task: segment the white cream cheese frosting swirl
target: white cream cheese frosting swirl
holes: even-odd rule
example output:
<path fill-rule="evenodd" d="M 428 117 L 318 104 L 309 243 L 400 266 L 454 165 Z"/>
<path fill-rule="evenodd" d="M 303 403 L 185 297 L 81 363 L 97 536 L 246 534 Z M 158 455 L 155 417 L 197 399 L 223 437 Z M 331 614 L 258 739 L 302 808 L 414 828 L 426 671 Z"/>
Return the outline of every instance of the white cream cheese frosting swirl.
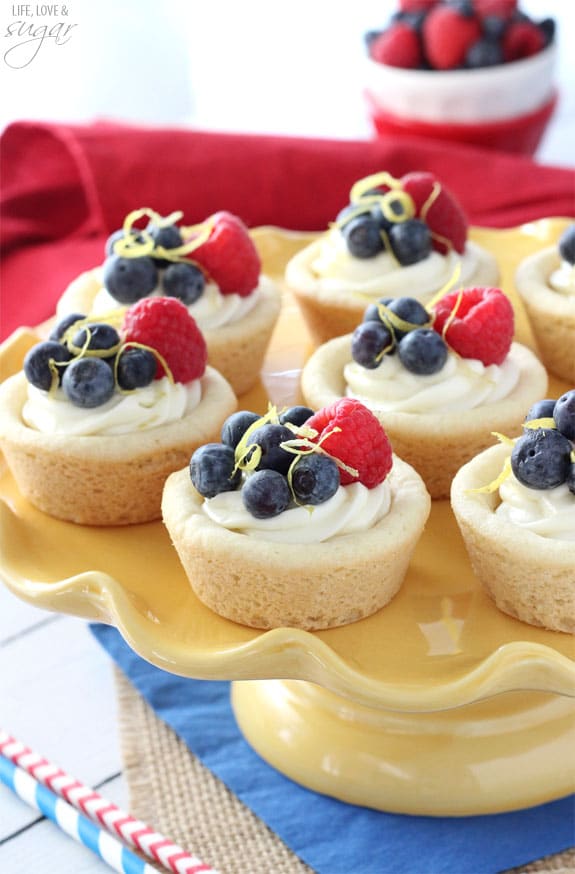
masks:
<path fill-rule="evenodd" d="M 201 330 L 212 330 L 241 320 L 258 302 L 265 279 L 262 277 L 257 288 L 245 297 L 235 294 L 222 295 L 217 285 L 212 282 L 207 283 L 201 296 L 193 303 L 187 307 L 188 311 L 194 318 Z M 118 303 L 103 286 L 95 296 L 91 314 L 96 315 L 106 313 L 118 307 Z M 162 290 L 156 289 L 149 297 L 162 296 Z"/>
<path fill-rule="evenodd" d="M 559 268 L 552 273 L 549 279 L 549 286 L 556 292 L 565 295 L 575 295 L 575 266 L 564 260 L 563 260 Z"/>
<path fill-rule="evenodd" d="M 344 293 L 353 291 L 376 299 L 387 295 L 396 296 L 406 295 L 422 300 L 427 299 L 454 278 L 456 267 L 460 267 L 459 283 L 464 286 L 471 278 L 478 265 L 478 249 L 469 241 L 462 256 L 453 250 L 445 256 L 434 250 L 424 259 L 414 264 L 402 266 L 387 252 L 382 252 L 371 258 L 356 258 L 349 253 L 344 237 L 339 230 L 334 228 L 320 240 L 317 257 L 311 262 L 310 267 L 319 287 L 324 290 Z"/>
<path fill-rule="evenodd" d="M 469 410 L 482 405 L 499 402 L 511 394 L 520 377 L 520 368 L 512 347 L 502 365 L 485 365 L 479 360 L 462 358 L 450 351 L 444 367 L 436 373 L 428 375 L 418 375 L 409 371 L 402 365 L 398 355 L 385 355 L 377 369 L 369 370 L 352 361 L 343 367 L 347 396 L 366 401 L 372 409 L 388 412 L 423 413 L 443 413 Z"/>
<path fill-rule="evenodd" d="M 179 420 L 190 413 L 200 403 L 202 391 L 200 379 L 187 384 L 173 383 L 165 377 L 154 381 L 149 386 L 127 393 L 116 392 L 110 400 L 99 406 L 87 409 L 76 406 L 69 401 L 61 387 L 51 394 L 28 384 L 28 397 L 23 406 L 22 417 L 26 425 L 40 432 L 48 434 L 64 434 L 70 436 L 117 435 L 147 430 Z"/>
<path fill-rule="evenodd" d="M 575 541 L 575 497 L 565 483 L 552 489 L 537 490 L 524 486 L 511 474 L 499 487 L 501 502 L 496 509 L 496 514 L 503 519 L 546 538 L 558 540 Z"/>
<path fill-rule="evenodd" d="M 203 501 L 202 510 L 213 521 L 224 528 L 263 540 L 296 544 L 319 543 L 334 537 L 367 530 L 375 524 L 389 512 L 391 501 L 391 489 L 387 480 L 370 490 L 360 483 L 355 483 L 339 488 L 333 496 L 323 503 L 312 507 L 297 506 L 288 509 L 272 518 L 258 519 L 251 515 L 243 504 L 241 491 L 224 492 Z"/>

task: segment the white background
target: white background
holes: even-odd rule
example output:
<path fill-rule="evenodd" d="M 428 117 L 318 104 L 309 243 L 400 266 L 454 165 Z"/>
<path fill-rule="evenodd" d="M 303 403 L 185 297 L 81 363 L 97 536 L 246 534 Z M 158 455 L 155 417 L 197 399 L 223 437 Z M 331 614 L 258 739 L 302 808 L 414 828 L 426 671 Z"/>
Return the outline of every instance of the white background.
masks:
<path fill-rule="evenodd" d="M 65 46 L 46 39 L 31 65 L 15 71 L 0 62 L 3 90 L 0 125 L 22 118 L 88 121 L 100 117 L 164 125 L 189 125 L 203 129 L 263 132 L 359 139 L 369 138 L 372 133 L 361 94 L 364 31 L 383 27 L 397 5 L 395 0 L 366 0 L 337 4 L 330 0 L 291 0 L 282 4 L 268 0 L 86 0 L 70 0 L 67 17 L 46 20 L 77 24 Z M 537 157 L 541 162 L 574 165 L 575 143 L 575 4 L 570 0 L 523 0 L 521 8 L 538 19 L 553 15 L 559 23 L 558 83 L 561 91 L 560 107 Z M 11 41 L 4 35 L 18 5 L 4 1 L 1 10 L 2 56 Z"/>

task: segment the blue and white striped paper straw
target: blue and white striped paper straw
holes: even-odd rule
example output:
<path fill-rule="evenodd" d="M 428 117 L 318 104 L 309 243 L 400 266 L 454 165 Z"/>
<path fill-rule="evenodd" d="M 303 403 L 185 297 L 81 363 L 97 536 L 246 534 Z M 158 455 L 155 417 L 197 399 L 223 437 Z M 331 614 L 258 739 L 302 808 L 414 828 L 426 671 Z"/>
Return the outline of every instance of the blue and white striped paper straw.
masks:
<path fill-rule="evenodd" d="M 101 829 L 65 801 L 57 796 L 45 786 L 39 783 L 30 775 L 0 755 L 0 780 L 20 798 L 56 824 L 63 832 L 91 850 L 114 870 L 122 874 L 157 874 L 157 870 L 138 857 L 107 832 Z"/>

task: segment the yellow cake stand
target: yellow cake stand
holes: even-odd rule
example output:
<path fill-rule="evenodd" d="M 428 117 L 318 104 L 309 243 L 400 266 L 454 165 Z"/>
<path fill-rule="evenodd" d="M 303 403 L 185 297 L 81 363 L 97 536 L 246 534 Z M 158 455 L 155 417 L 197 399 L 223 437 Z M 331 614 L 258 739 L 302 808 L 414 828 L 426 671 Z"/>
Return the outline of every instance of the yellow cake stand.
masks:
<path fill-rule="evenodd" d="M 88 528 L 52 519 L 31 506 L 20 494 L 6 467 L 0 468 L 0 551 L 3 581 L 19 598 L 47 609 L 115 625 L 132 648 L 152 664 L 178 675 L 206 679 L 231 679 L 233 709 L 244 736 L 263 758 L 300 784 L 348 802 L 399 813 L 456 816 L 514 810 L 562 797 L 575 790 L 575 642 L 570 635 L 531 627 L 498 611 L 475 579 L 448 502 L 436 502 L 401 591 L 389 605 L 368 619 L 337 629 L 313 633 L 287 628 L 264 632 L 237 625 L 214 614 L 195 597 L 161 522 L 118 528 Z M 311 349 L 294 303 L 287 297 L 258 388 L 240 400 L 242 407 L 263 411 L 269 397 L 279 405 L 298 402 L 299 371 Z M 473 230 L 472 237 L 496 253 L 503 267 L 502 285 L 513 298 L 511 276 L 519 259 L 556 238 L 567 222 L 559 219 L 538 222 L 508 231 Z M 286 259 L 310 237 L 267 228 L 254 232 L 268 273 L 279 275 Z M 20 331 L 2 348 L 3 375 L 19 368 L 25 352 L 43 330 Z M 518 339 L 533 342 L 516 298 Z M 549 396 L 556 396 L 569 387 L 552 380 Z"/>

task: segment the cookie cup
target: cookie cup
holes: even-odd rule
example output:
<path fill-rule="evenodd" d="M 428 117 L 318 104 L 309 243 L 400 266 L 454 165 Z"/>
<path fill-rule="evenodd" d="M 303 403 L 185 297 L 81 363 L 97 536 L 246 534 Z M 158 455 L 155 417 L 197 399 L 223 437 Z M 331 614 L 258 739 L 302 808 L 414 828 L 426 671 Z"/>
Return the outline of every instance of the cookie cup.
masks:
<path fill-rule="evenodd" d="M 451 504 L 468 552 L 474 573 L 500 610 L 524 622 L 556 631 L 575 632 L 575 543 L 543 537 L 499 517 L 495 511 L 500 502 L 498 492 L 483 494 L 471 491 L 493 482 L 499 474 L 510 451 L 508 446 L 496 445 L 484 451 L 462 467 L 453 481 L 451 492 Z"/>
<path fill-rule="evenodd" d="M 524 305 L 537 346 L 544 364 L 555 375 L 571 383 L 575 383 L 575 294 L 567 295 L 554 291 L 549 284 L 550 275 L 561 266 L 557 246 L 551 246 L 526 258 L 519 266 L 516 272 L 515 283 L 519 295 Z"/>
<path fill-rule="evenodd" d="M 243 318 L 233 323 L 209 330 L 201 329 L 208 348 L 208 364 L 223 375 L 238 396 L 248 391 L 258 380 L 265 356 L 281 307 L 281 291 L 269 277 L 261 276 L 259 301 Z M 57 317 L 64 317 L 67 313 L 76 312 L 89 314 L 92 310 L 96 296 L 102 288 L 102 270 L 98 267 L 80 274 L 67 288 L 58 302 Z"/>
<path fill-rule="evenodd" d="M 420 414 L 379 410 L 367 399 L 359 398 L 381 422 L 397 455 L 415 468 L 422 477 L 433 500 L 449 498 L 452 480 L 459 468 L 474 456 L 493 443 L 492 432 L 497 431 L 511 435 L 519 431 L 527 409 L 536 401 L 545 396 L 547 388 L 547 373 L 534 354 L 526 347 L 513 342 L 512 349 L 520 370 L 519 381 L 510 395 L 499 402 L 464 411 Z M 301 387 L 306 402 L 312 409 L 319 409 L 346 395 L 344 368 L 351 360 L 351 334 L 331 340 L 315 350 L 303 368 Z"/>
<path fill-rule="evenodd" d="M 336 289 L 323 287 L 321 279 L 315 273 L 312 266 L 318 256 L 321 243 L 316 240 L 297 253 L 288 263 L 285 273 L 285 283 L 295 297 L 315 344 L 321 344 L 334 337 L 352 332 L 361 321 L 366 307 L 380 297 L 399 297 L 386 290 L 369 294 L 356 289 L 347 281 L 342 281 L 341 286 Z M 493 255 L 473 242 L 468 242 L 467 246 L 472 250 L 477 262 L 476 267 L 472 275 L 466 279 L 466 286 L 470 287 L 475 285 L 496 286 L 499 280 L 499 270 L 497 262 Z M 434 294 L 439 290 L 439 286 L 422 301 L 431 300 Z"/>
<path fill-rule="evenodd" d="M 344 625 L 371 615 L 389 602 L 401 587 L 412 553 L 425 525 L 430 509 L 430 499 L 421 478 L 410 466 L 396 458 L 389 476 L 392 506 L 386 516 L 365 532 L 339 536 L 317 544 L 277 543 L 255 538 L 217 525 L 202 510 L 203 499 L 192 486 L 187 469 L 171 474 L 165 485 L 162 506 L 164 521 L 194 592 L 201 601 L 219 615 L 243 625 L 264 629 L 286 626 L 317 630 Z"/>
<path fill-rule="evenodd" d="M 0 445 L 20 492 L 39 509 L 56 518 L 85 525 L 124 525 L 147 522 L 161 518 L 161 491 L 168 475 L 186 464 L 196 447 L 218 438 L 222 422 L 238 405 L 230 386 L 219 373 L 208 367 L 202 379 L 202 399 L 192 413 L 173 423 L 137 432 L 110 436 L 68 436 L 64 434 L 45 434 L 27 426 L 21 416 L 27 393 L 28 382 L 21 371 L 0 385 Z"/>

